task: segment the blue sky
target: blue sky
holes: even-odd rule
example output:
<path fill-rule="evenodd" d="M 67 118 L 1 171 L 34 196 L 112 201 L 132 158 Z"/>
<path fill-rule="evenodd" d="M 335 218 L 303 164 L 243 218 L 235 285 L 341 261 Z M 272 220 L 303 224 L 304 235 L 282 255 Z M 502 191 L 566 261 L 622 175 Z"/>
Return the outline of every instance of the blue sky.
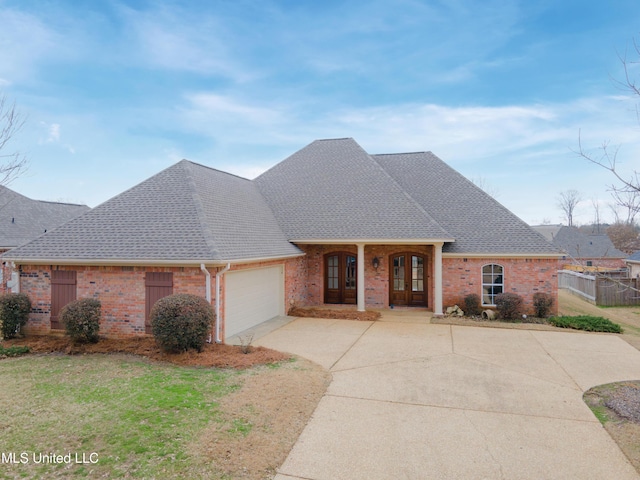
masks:
<path fill-rule="evenodd" d="M 634 37 L 640 39 L 640 9 L 636 0 L 446 1 L 162 1 L 0 0 L 0 89 L 28 118 L 12 146 L 28 154 L 30 170 L 8 186 L 31 198 L 99 204 L 183 158 L 251 178 L 318 138 L 354 137 L 370 154 L 430 150 L 467 177 L 482 183 L 504 205 L 528 223 L 561 222 L 557 201 L 559 192 L 576 188 L 584 198 L 576 213 L 576 222 L 587 223 L 593 218 L 592 198 L 602 203 L 601 215 L 609 219 L 607 186 L 614 181 L 612 175 L 576 156 L 579 130 L 587 147 L 596 148 L 606 141 L 621 145 L 619 160 L 622 171 L 640 170 L 640 129 L 635 110 L 637 100 L 614 84 L 624 73 L 618 55 L 631 54 Z"/>

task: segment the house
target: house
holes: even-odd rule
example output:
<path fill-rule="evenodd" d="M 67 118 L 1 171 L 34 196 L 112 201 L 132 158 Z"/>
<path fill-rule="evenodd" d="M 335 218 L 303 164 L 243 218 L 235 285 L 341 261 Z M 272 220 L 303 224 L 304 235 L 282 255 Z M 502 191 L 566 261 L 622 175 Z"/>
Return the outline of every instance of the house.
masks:
<path fill-rule="evenodd" d="M 0 254 L 25 243 L 26 243 L 89 210 L 86 205 L 71 204 L 67 203 L 33 200 L 14 191 L 5 186 L 0 185 Z M 7 282 L 10 282 L 10 277 L 4 267 L 0 266 L 0 293 L 4 293 L 7 289 Z"/>
<path fill-rule="evenodd" d="M 626 257 L 625 262 L 629 271 L 629 278 L 640 278 L 640 251 L 637 251 L 627 258 Z"/>
<path fill-rule="evenodd" d="M 461 302 L 465 295 L 475 292 L 489 308 L 501 291 L 521 294 L 530 308 L 534 292 L 546 292 L 557 298 L 558 251 L 549 242 L 475 185 L 430 152 L 370 155 L 351 138 L 314 141 L 252 181 L 185 160 L 172 166 L 57 229 L 3 255 L 20 271 L 20 290 L 30 295 L 34 306 L 28 326 L 32 332 L 45 333 L 60 327 L 57 316 L 62 305 L 77 297 L 97 297 L 103 304 L 102 332 L 116 337 L 149 333 L 148 313 L 155 300 L 171 293 L 190 293 L 206 297 L 215 306 L 217 317 L 215 336 L 218 342 L 286 312 L 293 305 L 353 304 L 357 308 L 421 307 L 441 316 L 443 307 Z"/>
<path fill-rule="evenodd" d="M 560 225 L 540 225 L 532 227 L 565 254 L 560 263 L 560 268 L 584 271 L 596 269 L 603 270 L 618 270 L 625 267 L 624 259 L 628 256 L 623 252 L 616 249 L 609 237 L 605 234 L 585 234 L 575 227 Z"/>

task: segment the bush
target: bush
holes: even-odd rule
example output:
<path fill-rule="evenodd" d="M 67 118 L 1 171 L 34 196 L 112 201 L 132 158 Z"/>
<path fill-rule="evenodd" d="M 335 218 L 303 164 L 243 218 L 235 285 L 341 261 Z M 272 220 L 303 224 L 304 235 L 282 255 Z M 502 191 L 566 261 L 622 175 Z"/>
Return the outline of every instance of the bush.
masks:
<path fill-rule="evenodd" d="M 546 293 L 540 292 L 536 292 L 533 296 L 533 304 L 535 312 L 535 316 L 541 318 L 545 318 L 549 315 L 551 308 L 553 304 L 553 297 Z"/>
<path fill-rule="evenodd" d="M 0 358 L 7 357 L 16 357 L 22 355 L 28 354 L 30 352 L 30 348 L 27 346 L 16 346 L 16 345 L 8 347 L 4 347 L 0 345 Z"/>
<path fill-rule="evenodd" d="M 96 343 L 99 339 L 98 334 L 101 315 L 101 304 L 99 300 L 91 298 L 83 298 L 71 302 L 61 309 L 59 316 L 62 323 L 64 324 L 66 332 L 75 343 Z"/>
<path fill-rule="evenodd" d="M 29 298 L 26 294 L 19 294 L 9 293 L 0 295 L 0 328 L 1 338 L 13 338 L 19 333 L 21 328 L 27 323 L 31 309 L 31 302 Z"/>
<path fill-rule="evenodd" d="M 482 312 L 481 306 L 480 299 L 479 295 L 475 294 L 469 294 L 464 297 L 464 310 L 467 316 L 480 316 Z"/>
<path fill-rule="evenodd" d="M 549 323 L 557 327 L 565 328 L 569 328 L 587 331 L 599 332 L 622 333 L 622 328 L 618 325 L 605 318 L 586 315 L 580 316 L 568 316 L 552 317 L 548 319 Z"/>
<path fill-rule="evenodd" d="M 201 352 L 209 334 L 215 315 L 211 305 L 202 297 L 186 294 L 175 294 L 159 299 L 154 305 L 150 313 L 152 332 L 160 348 L 167 352 L 177 353 L 193 349 Z"/>
<path fill-rule="evenodd" d="M 521 319 L 523 308 L 523 299 L 520 295 L 506 292 L 508 293 L 501 293 L 495 297 L 495 301 L 496 307 L 500 315 L 501 319 L 514 321 L 512 320 Z"/>

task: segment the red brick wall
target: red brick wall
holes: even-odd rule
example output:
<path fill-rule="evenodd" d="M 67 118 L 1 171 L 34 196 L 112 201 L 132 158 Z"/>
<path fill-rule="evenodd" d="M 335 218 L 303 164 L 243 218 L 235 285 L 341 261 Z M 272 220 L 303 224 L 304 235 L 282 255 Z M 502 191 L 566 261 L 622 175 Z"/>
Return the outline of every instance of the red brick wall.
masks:
<path fill-rule="evenodd" d="M 199 268 L 118 267 L 105 267 L 61 266 L 56 268 L 62 270 L 75 270 L 77 274 L 77 298 L 96 298 L 101 301 L 102 307 L 101 334 L 113 337 L 144 334 L 145 296 L 145 271 L 160 271 L 173 272 L 173 293 L 188 293 L 205 297 L 205 277 Z M 32 312 L 25 331 L 29 333 L 42 334 L 50 333 L 51 288 L 50 284 L 51 266 L 30 266 L 24 265 L 21 270 L 21 292 L 27 294 L 32 302 Z"/>
<path fill-rule="evenodd" d="M 557 273 L 560 262 L 556 259 L 496 258 L 489 259 L 483 258 L 445 258 L 443 260 L 443 308 L 457 304 L 461 306 L 466 295 L 474 293 L 482 297 L 482 266 L 489 264 L 497 264 L 504 267 L 504 291 L 515 293 L 523 297 L 528 312 L 533 313 L 532 300 L 533 293 L 542 292 L 552 295 L 554 300 L 553 313 L 557 313 Z"/>
<path fill-rule="evenodd" d="M 578 259 L 577 262 L 567 258 L 560 261 L 560 269 L 569 268 L 573 269 L 580 268 L 584 268 L 588 270 L 587 262 L 590 261 L 593 267 L 599 267 L 609 269 L 622 269 L 626 267 L 624 259 L 593 258 L 588 258 Z"/>

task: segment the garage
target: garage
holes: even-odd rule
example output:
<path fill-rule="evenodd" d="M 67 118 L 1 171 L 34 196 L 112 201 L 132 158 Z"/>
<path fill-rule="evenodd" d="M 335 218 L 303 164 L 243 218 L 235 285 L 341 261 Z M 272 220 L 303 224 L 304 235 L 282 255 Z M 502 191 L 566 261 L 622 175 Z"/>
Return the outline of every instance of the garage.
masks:
<path fill-rule="evenodd" d="M 284 276 L 283 265 L 278 266 L 230 272 L 226 273 L 224 278 L 225 286 L 225 338 L 230 337 L 253 327 L 276 316 L 284 315 Z"/>

